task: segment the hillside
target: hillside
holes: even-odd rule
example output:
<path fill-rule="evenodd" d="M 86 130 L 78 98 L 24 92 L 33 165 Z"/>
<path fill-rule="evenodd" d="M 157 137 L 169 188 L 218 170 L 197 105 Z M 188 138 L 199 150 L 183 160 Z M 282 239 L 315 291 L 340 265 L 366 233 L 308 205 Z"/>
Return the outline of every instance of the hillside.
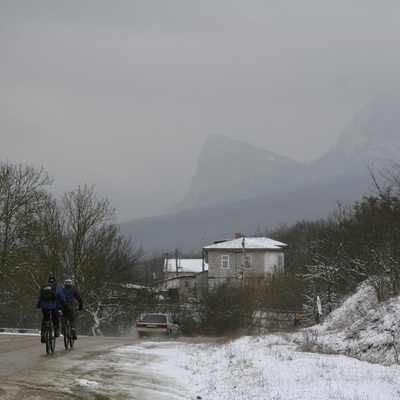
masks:
<path fill-rule="evenodd" d="M 134 247 L 142 246 L 146 252 L 168 252 L 176 248 L 184 252 L 200 253 L 202 246 L 222 238 L 232 238 L 235 232 L 239 231 L 246 235 L 252 235 L 258 230 L 271 230 L 282 224 L 291 224 L 301 219 L 311 220 L 327 216 L 329 212 L 335 209 L 338 201 L 344 204 L 350 204 L 373 192 L 374 188 L 366 166 L 373 167 L 376 177 L 392 163 L 400 163 L 400 97 L 391 97 L 372 101 L 360 110 L 339 138 L 338 142 L 323 156 L 308 166 L 242 142 L 217 135 L 209 138 L 201 150 L 197 169 L 188 192 L 184 199 L 168 213 L 157 217 L 128 221 L 121 224 L 121 233 L 132 240 Z"/>
<path fill-rule="evenodd" d="M 304 164 L 251 145 L 242 141 L 230 139 L 221 135 L 212 135 L 206 141 L 202 147 L 199 157 L 196 172 L 191 181 L 190 188 L 184 199 L 169 211 L 174 212 L 196 207 L 211 206 L 263 195 L 268 195 L 299 186 L 301 177 L 307 173 L 308 166 Z"/>
<path fill-rule="evenodd" d="M 136 247 L 142 246 L 147 251 L 169 252 L 176 248 L 184 252 L 201 253 L 202 246 L 213 243 L 213 240 L 233 238 L 236 231 L 246 235 L 253 235 L 259 228 L 262 230 L 271 229 L 285 223 L 290 224 L 302 219 L 311 220 L 324 217 L 336 207 L 338 198 L 347 203 L 359 198 L 364 194 L 363 190 L 367 186 L 368 176 L 363 179 L 352 179 L 336 181 L 332 179 L 324 183 L 309 186 L 293 191 L 266 196 L 261 196 L 215 206 L 197 208 L 155 217 L 131 221 L 121 224 L 121 233 L 132 240 L 132 244 Z"/>
<path fill-rule="evenodd" d="M 379 304 L 376 294 L 372 286 L 365 282 L 359 287 L 357 292 L 346 299 L 340 307 L 335 310 L 325 319 L 321 325 L 316 325 L 310 328 L 303 329 L 293 336 L 294 341 L 303 348 L 307 344 L 309 350 L 331 354 L 341 354 L 359 359 L 363 361 L 385 365 L 395 365 L 399 363 L 400 347 L 400 324 L 399 320 L 400 310 L 400 297 L 395 297 Z"/>
<path fill-rule="evenodd" d="M 337 141 L 327 153 L 310 165 L 315 170 L 319 170 L 321 174 L 325 176 L 340 175 L 352 173 L 363 173 L 365 170 L 365 164 L 373 165 L 375 170 L 380 170 L 386 168 L 390 162 L 400 163 L 400 97 L 396 96 L 388 96 L 374 99 L 367 104 L 358 111 L 349 125 L 342 133 Z"/>

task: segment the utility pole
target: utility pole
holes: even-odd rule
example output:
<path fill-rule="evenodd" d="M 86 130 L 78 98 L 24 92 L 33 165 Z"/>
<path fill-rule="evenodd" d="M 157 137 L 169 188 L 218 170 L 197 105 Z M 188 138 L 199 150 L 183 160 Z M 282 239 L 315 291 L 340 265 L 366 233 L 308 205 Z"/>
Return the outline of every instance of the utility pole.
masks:
<path fill-rule="evenodd" d="M 165 266 L 164 278 L 165 280 L 168 276 L 169 278 L 170 266 L 170 261 L 169 263 L 170 254 L 168 253 L 166 253 L 166 258 L 167 256 L 165 264 Z"/>
<path fill-rule="evenodd" d="M 176 247 L 175 251 L 175 255 L 176 267 L 176 276 L 178 276 L 179 275 L 178 270 L 179 269 L 178 262 L 178 250 Z"/>
<path fill-rule="evenodd" d="M 241 265 L 241 274 L 243 280 L 244 278 L 244 272 L 246 265 L 246 261 L 245 244 L 245 236 L 242 236 L 242 245 L 243 263 Z"/>
<path fill-rule="evenodd" d="M 204 250 L 204 238 L 202 238 L 202 272 L 204 272 L 205 268 Z"/>

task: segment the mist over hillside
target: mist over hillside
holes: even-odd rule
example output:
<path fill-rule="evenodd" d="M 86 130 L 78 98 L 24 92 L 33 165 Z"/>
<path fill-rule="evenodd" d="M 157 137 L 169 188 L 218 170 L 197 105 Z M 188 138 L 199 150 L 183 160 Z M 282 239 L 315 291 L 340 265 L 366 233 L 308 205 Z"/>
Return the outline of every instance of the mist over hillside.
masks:
<path fill-rule="evenodd" d="M 400 96 L 386 96 L 373 99 L 358 111 L 349 125 L 342 133 L 338 140 L 327 153 L 311 164 L 312 169 L 320 171 L 323 176 L 335 176 L 364 173 L 366 164 L 373 166 L 376 171 L 387 168 L 392 162 L 396 163 L 400 163 Z"/>
<path fill-rule="evenodd" d="M 242 141 L 233 140 L 220 135 L 210 136 L 201 149 L 197 169 L 187 194 L 181 202 L 166 214 L 156 217 L 129 221 L 121 224 L 121 233 L 131 239 L 134 247 L 142 246 L 146 252 L 156 251 L 167 252 L 177 248 L 183 252 L 200 253 L 203 246 L 211 243 L 215 240 L 233 238 L 235 231 L 251 236 L 258 230 L 271 230 L 282 224 L 291 224 L 299 220 L 312 220 L 325 217 L 336 208 L 337 203 L 350 204 L 373 192 L 372 180 L 367 168 L 372 168 L 379 179 L 379 171 L 389 168 L 391 163 L 400 163 L 400 97 L 375 99 L 361 109 L 328 152 L 314 162 L 307 165 L 256 147 Z"/>
<path fill-rule="evenodd" d="M 169 211 L 173 212 L 195 207 L 215 205 L 262 195 L 266 195 L 298 186 L 301 176 L 307 174 L 307 165 L 254 146 L 243 141 L 235 140 L 219 135 L 212 135 L 206 141 L 202 147 L 199 157 L 196 171 L 191 181 L 190 188 L 184 199 Z"/>

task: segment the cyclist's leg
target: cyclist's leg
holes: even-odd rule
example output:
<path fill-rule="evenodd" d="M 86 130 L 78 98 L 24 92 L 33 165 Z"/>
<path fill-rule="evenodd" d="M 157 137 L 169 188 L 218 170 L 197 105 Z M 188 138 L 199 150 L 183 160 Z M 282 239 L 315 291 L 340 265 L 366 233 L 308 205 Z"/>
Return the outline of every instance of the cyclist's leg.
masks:
<path fill-rule="evenodd" d="M 52 319 L 54 327 L 55 333 L 55 337 L 59 337 L 60 335 L 60 328 L 59 323 L 60 325 L 59 316 L 60 318 L 59 314 L 58 309 L 54 309 L 52 310 L 51 311 Z"/>
<path fill-rule="evenodd" d="M 75 329 L 76 313 L 76 307 L 74 306 L 69 306 L 69 312 L 70 322 L 71 328 Z"/>
<path fill-rule="evenodd" d="M 41 326 L 41 343 L 45 343 L 45 335 L 46 325 L 46 321 L 50 320 L 51 316 L 50 310 L 46 309 L 42 309 L 42 314 L 43 314 Z"/>
<path fill-rule="evenodd" d="M 65 323 L 63 327 L 63 335 L 64 345 L 67 350 L 70 346 L 70 342 L 71 336 L 69 320 L 68 318 L 65 318 Z M 65 317 L 67 314 L 67 310 L 65 314 L 64 313 Z"/>
<path fill-rule="evenodd" d="M 77 339 L 76 334 L 76 329 L 75 325 L 76 317 L 76 307 L 74 306 L 70 306 L 69 309 L 69 313 L 71 330 L 71 334 L 74 340 L 76 340 Z"/>
<path fill-rule="evenodd" d="M 64 308 L 62 309 L 61 320 L 61 332 L 64 336 L 65 334 L 65 327 L 66 321 L 68 317 L 68 313 L 69 313 L 68 309 Z"/>

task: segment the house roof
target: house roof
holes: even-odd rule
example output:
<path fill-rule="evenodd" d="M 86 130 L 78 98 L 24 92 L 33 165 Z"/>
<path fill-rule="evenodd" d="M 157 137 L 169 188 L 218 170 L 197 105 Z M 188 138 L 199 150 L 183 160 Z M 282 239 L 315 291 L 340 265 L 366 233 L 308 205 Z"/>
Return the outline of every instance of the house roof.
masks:
<path fill-rule="evenodd" d="M 164 268 L 163 272 L 176 272 L 176 264 L 178 264 L 178 271 L 181 275 L 181 273 L 197 273 L 203 271 L 203 262 L 204 264 L 204 270 L 208 270 L 208 264 L 202 259 L 182 259 L 170 258 L 164 260 Z"/>
<path fill-rule="evenodd" d="M 225 249 L 256 249 L 277 250 L 281 250 L 288 245 L 266 237 L 243 237 L 235 239 L 229 240 L 214 244 L 203 247 L 204 250 Z"/>

